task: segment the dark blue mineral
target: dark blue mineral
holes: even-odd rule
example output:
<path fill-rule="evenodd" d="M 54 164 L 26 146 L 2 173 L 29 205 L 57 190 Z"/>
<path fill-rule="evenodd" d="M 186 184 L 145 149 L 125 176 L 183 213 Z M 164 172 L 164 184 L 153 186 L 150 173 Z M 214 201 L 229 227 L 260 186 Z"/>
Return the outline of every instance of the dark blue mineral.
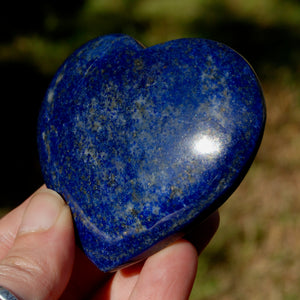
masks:
<path fill-rule="evenodd" d="M 73 53 L 59 69 L 48 90 L 40 111 L 38 130 L 38 142 L 42 170 L 46 184 L 63 196 L 71 208 L 82 248 L 88 257 L 103 271 L 113 270 L 143 258 L 160 249 L 178 237 L 196 221 L 203 220 L 223 203 L 239 184 L 250 166 L 258 149 L 263 134 L 265 119 L 264 99 L 258 79 L 249 64 L 237 53 L 230 48 L 218 42 L 202 39 L 180 39 L 146 48 L 128 35 L 109 35 L 92 40 Z"/>

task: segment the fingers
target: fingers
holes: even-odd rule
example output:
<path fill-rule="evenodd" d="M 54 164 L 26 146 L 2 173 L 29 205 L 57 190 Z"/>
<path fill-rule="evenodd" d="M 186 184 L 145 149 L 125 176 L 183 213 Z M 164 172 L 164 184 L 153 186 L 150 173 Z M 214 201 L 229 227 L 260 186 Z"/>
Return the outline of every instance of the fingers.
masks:
<path fill-rule="evenodd" d="M 140 274 L 129 300 L 141 300 L 145 299 L 158 300 L 162 299 L 167 300 L 181 300 L 188 299 L 189 297 L 196 274 L 197 268 L 197 252 L 192 244 L 184 240 L 179 240 L 179 241 L 166 248 L 147 259 Z"/>
<path fill-rule="evenodd" d="M 34 299 L 38 300 L 43 299 L 58 299 L 67 284 L 72 270 L 75 248 L 72 218 L 69 208 L 58 194 L 44 187 L 32 196 L 28 201 L 0 222 L 0 231 L 9 226 L 15 219 L 16 223 L 12 230 L 10 241 L 6 243 L 6 250 L 2 251 L 3 256 L 0 262 L 0 285 L 10 290 L 18 297 L 25 300 Z"/>
<path fill-rule="evenodd" d="M 30 200 L 34 194 L 33 194 L 19 206 L 13 210 L 5 216 L 0 219 L 0 260 L 5 256 L 8 251 L 12 246 L 14 241 L 23 216 L 25 210 Z M 37 193 L 44 189 L 46 189 L 45 185 L 40 188 L 40 189 L 35 192 Z"/>
<path fill-rule="evenodd" d="M 193 245 L 184 240 L 180 240 L 148 258 L 144 263 L 142 262 L 118 271 L 110 281 L 102 288 L 98 292 L 94 300 L 147 300 L 162 300 L 183 300 L 188 299 L 195 278 L 197 267 L 197 252 Z"/>
<path fill-rule="evenodd" d="M 112 300 L 123 299 L 166 299 L 178 300 L 188 299 L 196 273 L 197 265 L 197 252 L 194 246 L 185 240 L 179 241 L 148 258 L 145 263 L 141 263 L 117 272 L 109 281 L 107 275 L 98 270 L 85 256 L 78 248 L 76 252 L 76 263 L 71 277 L 75 249 L 73 225 L 69 208 L 58 194 L 46 188 L 42 187 L 19 207 L 0 220 L 0 284 L 14 293 L 21 299 L 58 299 L 65 289 L 62 299 L 88 299 L 95 289 L 99 289 L 95 299 L 108 299 Z M 193 231 L 187 237 L 196 247 L 199 253 L 203 250 L 219 226 L 219 213 L 214 213 L 205 221 L 193 227 Z M 105 279 L 107 284 L 99 288 Z"/>
<path fill-rule="evenodd" d="M 195 224 L 191 232 L 183 239 L 175 243 L 147 259 L 138 279 L 131 295 L 130 300 L 141 299 L 150 299 L 181 300 L 188 299 L 190 294 L 197 270 L 197 266 L 198 256 L 207 245 L 217 230 L 219 225 L 219 213 L 216 211 L 203 222 Z"/>
<path fill-rule="evenodd" d="M 142 261 L 142 263 L 138 263 L 124 269 L 118 271 L 111 277 L 109 281 L 99 289 L 95 295 L 92 299 L 95 300 L 128 300 L 137 282 L 144 264 Z"/>
<path fill-rule="evenodd" d="M 219 225 L 219 213 L 215 212 L 203 222 L 194 225 L 193 230 L 183 239 L 171 245 L 150 257 L 143 263 L 137 264 L 119 271 L 100 289 L 94 299 L 101 300 L 122 300 L 126 299 L 135 300 L 151 299 L 152 300 L 160 299 L 169 300 L 181 300 L 188 299 L 195 278 L 197 267 L 198 255 L 206 246 L 216 231 Z M 187 237 L 193 244 L 186 240 Z"/>

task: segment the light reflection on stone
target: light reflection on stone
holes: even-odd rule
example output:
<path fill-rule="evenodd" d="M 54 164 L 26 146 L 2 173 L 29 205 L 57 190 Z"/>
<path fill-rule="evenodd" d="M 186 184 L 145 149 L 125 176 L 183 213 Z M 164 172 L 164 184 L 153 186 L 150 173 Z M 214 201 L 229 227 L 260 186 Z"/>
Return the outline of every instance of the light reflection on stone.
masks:
<path fill-rule="evenodd" d="M 214 137 L 207 135 L 198 135 L 193 139 L 192 144 L 192 152 L 197 155 L 217 155 L 221 150 L 221 144 L 219 138 Z"/>

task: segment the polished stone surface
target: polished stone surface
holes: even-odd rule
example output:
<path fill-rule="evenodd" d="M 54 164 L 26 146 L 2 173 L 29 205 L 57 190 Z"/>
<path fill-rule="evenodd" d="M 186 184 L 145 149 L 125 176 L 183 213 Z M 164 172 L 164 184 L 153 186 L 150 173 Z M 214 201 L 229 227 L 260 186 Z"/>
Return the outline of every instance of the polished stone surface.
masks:
<path fill-rule="evenodd" d="M 200 39 L 180 39 L 146 48 L 127 35 L 109 35 L 90 41 L 71 55 L 57 72 L 48 90 L 41 108 L 38 130 L 38 140 L 42 170 L 47 186 L 62 194 L 72 210 L 82 247 L 89 258 L 103 271 L 113 270 L 149 255 L 180 236 L 191 223 L 205 218 L 225 201 L 238 185 L 252 163 L 262 137 L 265 120 L 265 108 L 261 87 L 253 70 L 241 56 L 227 46 L 213 41 Z"/>

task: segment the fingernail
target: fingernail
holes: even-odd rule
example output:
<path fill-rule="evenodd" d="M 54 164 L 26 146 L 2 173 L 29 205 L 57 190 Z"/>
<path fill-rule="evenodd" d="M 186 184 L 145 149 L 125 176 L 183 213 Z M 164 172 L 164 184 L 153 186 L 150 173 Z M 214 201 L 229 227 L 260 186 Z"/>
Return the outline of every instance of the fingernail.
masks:
<path fill-rule="evenodd" d="M 63 199 L 55 192 L 51 190 L 45 189 L 33 195 L 28 206 L 25 211 L 18 234 L 23 234 L 31 232 L 38 232 L 45 231 L 51 228 L 56 222 L 61 212 L 66 205 Z"/>

